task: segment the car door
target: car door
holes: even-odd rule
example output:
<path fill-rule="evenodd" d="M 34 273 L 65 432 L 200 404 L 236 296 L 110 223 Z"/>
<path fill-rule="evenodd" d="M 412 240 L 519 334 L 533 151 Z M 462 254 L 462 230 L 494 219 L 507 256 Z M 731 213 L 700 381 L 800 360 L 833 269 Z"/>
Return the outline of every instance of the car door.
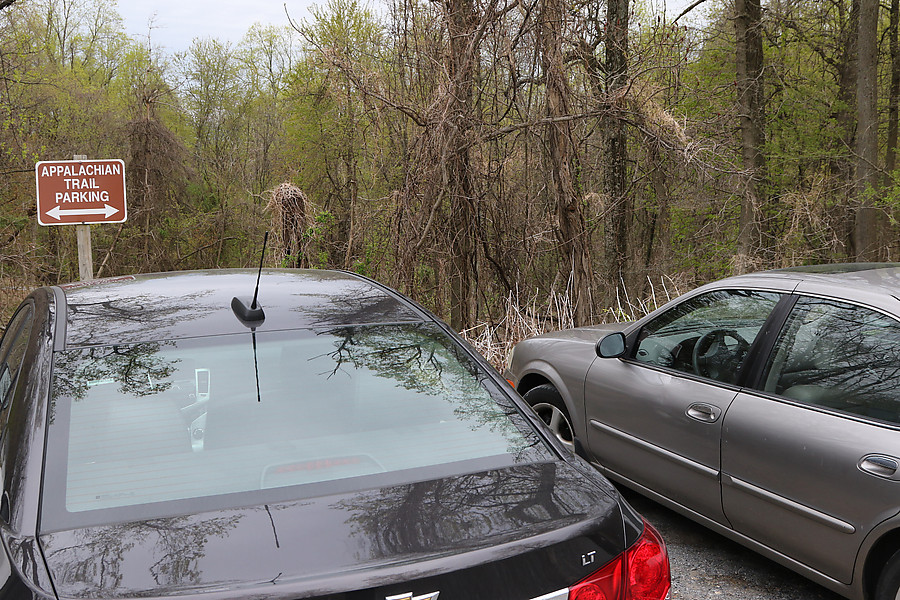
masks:
<path fill-rule="evenodd" d="M 900 502 L 900 322 L 893 317 L 866 307 L 833 300 L 802 296 L 797 301 L 769 357 L 756 391 L 744 391 L 737 396 L 724 418 L 722 454 L 722 490 L 724 511 L 734 529 L 843 583 L 850 583 L 856 557 L 863 539 L 876 524 L 897 513 Z"/>
<path fill-rule="evenodd" d="M 719 474 L 722 417 L 737 394 L 740 369 L 756 337 L 781 297 L 778 293 L 748 290 L 720 289 L 696 295 L 640 325 L 626 359 L 596 359 L 589 370 L 585 385 L 585 404 L 589 450 L 612 476 L 629 481 L 718 522 L 725 522 L 721 501 Z"/>

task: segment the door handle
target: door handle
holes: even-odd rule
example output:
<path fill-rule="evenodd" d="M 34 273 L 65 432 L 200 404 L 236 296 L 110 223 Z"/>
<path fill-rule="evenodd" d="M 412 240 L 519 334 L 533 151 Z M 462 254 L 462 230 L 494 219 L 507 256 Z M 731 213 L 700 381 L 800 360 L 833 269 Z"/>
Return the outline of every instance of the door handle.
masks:
<path fill-rule="evenodd" d="M 898 479 L 900 467 L 900 460 L 889 456 L 871 454 L 862 458 L 857 466 L 864 472 L 880 477 L 888 479 Z"/>
<path fill-rule="evenodd" d="M 722 412 L 720 408 L 704 403 L 696 403 L 691 405 L 690 405 L 686 411 L 688 417 L 701 422 L 708 423 L 714 422 L 718 419 Z"/>

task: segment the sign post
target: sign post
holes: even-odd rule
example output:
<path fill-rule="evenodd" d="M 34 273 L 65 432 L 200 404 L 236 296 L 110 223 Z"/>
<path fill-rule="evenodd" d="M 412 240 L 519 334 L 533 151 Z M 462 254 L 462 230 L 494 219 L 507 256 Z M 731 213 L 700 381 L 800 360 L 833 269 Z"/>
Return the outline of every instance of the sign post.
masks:
<path fill-rule="evenodd" d="M 121 223 L 127 219 L 124 162 L 119 159 L 89 160 L 83 155 L 75 155 L 73 161 L 41 161 L 36 164 L 37 206 L 39 224 L 45 226 L 73 224 L 76 228 L 79 259 L 79 273 L 82 280 L 89 280 L 93 278 L 90 224 L 101 223 Z"/>
<path fill-rule="evenodd" d="M 76 224 L 76 236 L 79 265 L 79 276 L 81 281 L 88 281 L 93 279 L 93 271 L 92 251 L 90 225 L 86 224 Z M 74 155 L 72 160 L 79 161 L 83 161 L 87 159 L 87 155 Z"/>

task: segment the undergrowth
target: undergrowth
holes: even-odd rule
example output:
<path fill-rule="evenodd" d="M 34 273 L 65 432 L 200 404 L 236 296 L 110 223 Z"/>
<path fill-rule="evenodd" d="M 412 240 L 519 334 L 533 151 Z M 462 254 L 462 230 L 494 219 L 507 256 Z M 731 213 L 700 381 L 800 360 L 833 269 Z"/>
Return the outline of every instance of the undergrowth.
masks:
<path fill-rule="evenodd" d="M 569 293 L 552 293 L 549 298 L 539 298 L 537 291 L 524 299 L 519 291 L 508 293 L 505 303 L 505 314 L 497 323 L 483 322 L 459 333 L 501 373 L 504 369 L 507 357 L 513 346 L 523 339 L 547 332 L 574 328 L 574 307 Z M 602 310 L 596 324 L 637 320 L 681 294 L 675 281 L 669 277 L 663 277 L 657 286 L 650 280 L 650 294 L 644 298 L 618 297 L 616 305 Z"/>

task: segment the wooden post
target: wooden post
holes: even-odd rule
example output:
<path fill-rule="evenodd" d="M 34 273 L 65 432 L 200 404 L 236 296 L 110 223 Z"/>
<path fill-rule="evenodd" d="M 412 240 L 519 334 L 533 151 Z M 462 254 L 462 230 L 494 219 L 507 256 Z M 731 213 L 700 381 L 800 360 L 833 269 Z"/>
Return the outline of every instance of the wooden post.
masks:
<path fill-rule="evenodd" d="M 86 224 L 77 224 L 76 229 L 79 269 L 79 276 L 82 281 L 88 281 L 93 279 L 93 272 L 92 253 L 90 225 Z"/>
<path fill-rule="evenodd" d="M 89 281 L 93 279 L 93 268 L 90 224 L 77 224 L 76 229 L 79 270 L 79 276 L 82 281 Z M 87 155 L 74 155 L 72 160 L 87 160 Z"/>

